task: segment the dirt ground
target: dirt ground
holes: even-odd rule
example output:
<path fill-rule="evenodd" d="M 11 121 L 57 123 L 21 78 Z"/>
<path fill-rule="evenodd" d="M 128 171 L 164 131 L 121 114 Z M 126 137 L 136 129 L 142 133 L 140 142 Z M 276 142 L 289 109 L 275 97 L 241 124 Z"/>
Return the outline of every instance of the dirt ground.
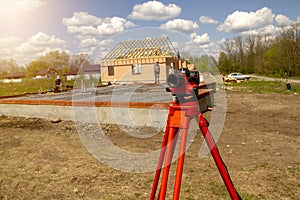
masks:
<path fill-rule="evenodd" d="M 98 162 L 93 156 L 89 154 L 81 142 L 73 121 L 63 121 L 59 123 L 52 123 L 48 120 L 41 119 L 0 116 L 0 199 L 124 199 L 149 199 L 154 173 L 126 173 L 115 170 Z M 236 187 L 243 199 L 300 199 L 300 99 L 300 95 L 260 94 L 227 92 L 227 114 L 224 128 L 217 145 Z M 203 140 L 199 133 L 187 152 L 180 195 L 181 199 L 230 199 L 225 188 L 218 171 L 210 155 L 200 159 L 198 155 L 200 146 Z M 161 144 L 162 133 L 157 134 L 151 139 L 140 141 L 123 134 L 119 128 L 112 125 L 105 125 L 110 139 L 117 145 L 122 148 L 134 149 L 135 151 L 142 150 L 148 147 L 159 148 Z M 170 184 L 168 195 L 172 189 Z"/>

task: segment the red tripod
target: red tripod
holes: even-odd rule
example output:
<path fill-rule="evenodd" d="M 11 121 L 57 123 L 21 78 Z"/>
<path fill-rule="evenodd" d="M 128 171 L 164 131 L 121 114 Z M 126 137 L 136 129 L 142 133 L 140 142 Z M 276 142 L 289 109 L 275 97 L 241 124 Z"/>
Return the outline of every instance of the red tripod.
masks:
<path fill-rule="evenodd" d="M 230 195 L 232 200 L 237 200 L 241 199 L 241 198 L 235 189 L 231 180 L 228 172 L 225 165 L 222 160 L 215 143 L 208 129 L 207 121 L 206 120 L 198 109 L 198 102 L 196 101 L 180 103 L 177 101 L 173 101 L 173 103 L 169 108 L 169 112 L 166 129 L 162 143 L 162 146 L 155 175 L 151 193 L 150 200 L 155 200 L 156 192 L 160 176 L 163 163 L 165 163 L 163 170 L 161 184 L 158 196 L 158 200 L 164 200 L 166 195 L 169 172 L 173 155 L 178 137 L 179 129 L 183 130 L 182 131 L 180 142 L 179 155 L 176 172 L 173 195 L 173 200 L 178 200 L 180 191 L 182 175 L 185 153 L 187 137 L 190 120 L 193 117 L 197 117 L 200 130 L 201 130 L 207 144 L 228 191 Z"/>

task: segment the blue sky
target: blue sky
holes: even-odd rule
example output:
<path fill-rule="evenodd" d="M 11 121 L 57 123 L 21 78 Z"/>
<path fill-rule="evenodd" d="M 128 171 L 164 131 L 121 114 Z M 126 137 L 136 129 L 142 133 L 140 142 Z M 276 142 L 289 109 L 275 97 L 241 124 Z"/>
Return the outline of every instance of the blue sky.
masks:
<path fill-rule="evenodd" d="M 217 57 L 223 40 L 232 38 L 239 35 L 260 34 L 275 35 L 280 26 L 287 26 L 300 21 L 300 0 L 253 0 L 249 1 L 235 0 L 211 0 L 207 1 L 199 0 L 185 0 L 144 1 L 132 0 L 128 1 L 122 0 L 24 0 L 0 0 L 0 59 L 9 58 L 15 59 L 18 64 L 25 64 L 51 50 L 65 50 L 72 54 L 83 52 L 90 52 L 96 48 L 101 49 L 103 56 L 112 46 L 122 34 L 127 35 L 124 39 L 134 39 L 137 34 L 141 37 L 151 37 L 153 30 L 146 27 L 153 27 L 164 30 L 174 30 L 183 34 L 185 39 L 183 44 L 177 41 L 176 37 L 170 37 L 176 49 L 197 54 L 199 49 L 203 50 L 207 53 Z M 163 35 L 169 33 L 162 30 Z M 158 32 L 153 36 L 159 36 Z M 128 30 L 130 34 L 125 34 Z"/>

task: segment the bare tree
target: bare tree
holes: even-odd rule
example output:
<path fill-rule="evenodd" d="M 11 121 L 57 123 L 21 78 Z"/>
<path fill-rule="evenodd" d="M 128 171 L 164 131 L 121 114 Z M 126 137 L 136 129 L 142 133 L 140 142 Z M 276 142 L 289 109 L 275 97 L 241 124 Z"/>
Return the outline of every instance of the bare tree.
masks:
<path fill-rule="evenodd" d="M 0 60 L 0 78 L 1 78 L 6 75 L 10 73 L 21 72 L 19 71 L 24 71 L 24 68 L 21 67 L 16 64 L 15 60 L 11 59 L 4 59 Z"/>

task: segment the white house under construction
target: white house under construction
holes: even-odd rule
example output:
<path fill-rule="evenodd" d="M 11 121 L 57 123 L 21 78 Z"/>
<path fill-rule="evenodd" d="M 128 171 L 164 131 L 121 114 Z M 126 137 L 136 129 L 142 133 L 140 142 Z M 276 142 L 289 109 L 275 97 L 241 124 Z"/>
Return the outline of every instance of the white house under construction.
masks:
<path fill-rule="evenodd" d="M 101 81 L 104 83 L 117 81 L 120 82 L 154 82 L 154 72 L 153 67 L 156 62 L 159 62 L 160 68 L 160 81 L 166 81 L 167 78 L 171 70 L 171 67 L 178 69 L 183 66 L 186 66 L 186 61 L 179 58 L 178 54 L 167 36 L 163 37 L 157 38 L 148 38 L 140 40 L 130 40 L 121 42 L 116 46 L 101 60 Z"/>

